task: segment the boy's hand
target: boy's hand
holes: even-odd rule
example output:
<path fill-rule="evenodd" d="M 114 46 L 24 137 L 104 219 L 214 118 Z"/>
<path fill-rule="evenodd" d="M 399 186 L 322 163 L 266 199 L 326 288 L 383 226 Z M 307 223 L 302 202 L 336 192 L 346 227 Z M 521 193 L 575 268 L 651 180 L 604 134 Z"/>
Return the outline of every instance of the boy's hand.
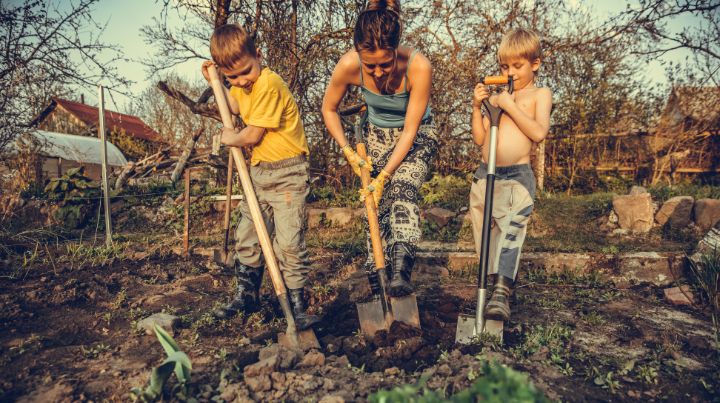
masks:
<path fill-rule="evenodd" d="M 377 207 L 380 203 L 385 183 L 390 174 L 383 169 L 378 175 L 365 189 L 360 189 L 360 200 L 364 201 L 367 196 L 372 196 Z"/>
<path fill-rule="evenodd" d="M 363 160 L 351 146 L 348 144 L 342 148 L 342 150 L 348 162 L 351 166 L 353 170 L 356 175 L 361 176 L 360 168 L 367 166 L 368 171 L 372 171 L 372 166 L 371 161 L 368 155 L 367 160 Z"/>
<path fill-rule="evenodd" d="M 510 94 L 509 92 L 505 90 L 498 94 L 496 100 L 498 108 L 499 107 L 504 110 L 506 110 L 510 105 L 514 104 L 514 94 Z"/>
<path fill-rule="evenodd" d="M 209 67 L 214 65 L 214 62 L 210 60 L 206 60 L 206 61 L 202 63 L 201 71 L 204 77 L 209 84 L 210 80 L 208 69 Z M 219 71 L 218 69 L 218 74 L 222 74 Z"/>
<path fill-rule="evenodd" d="M 474 108 L 480 109 L 482 106 L 482 101 L 490 96 L 489 91 L 487 87 L 481 83 L 478 83 L 475 87 L 473 94 L 473 99 L 472 104 Z"/>
<path fill-rule="evenodd" d="M 220 139 L 221 143 L 230 146 L 237 146 L 236 141 L 237 143 L 239 132 L 232 128 L 223 128 L 221 133 L 221 137 Z"/>

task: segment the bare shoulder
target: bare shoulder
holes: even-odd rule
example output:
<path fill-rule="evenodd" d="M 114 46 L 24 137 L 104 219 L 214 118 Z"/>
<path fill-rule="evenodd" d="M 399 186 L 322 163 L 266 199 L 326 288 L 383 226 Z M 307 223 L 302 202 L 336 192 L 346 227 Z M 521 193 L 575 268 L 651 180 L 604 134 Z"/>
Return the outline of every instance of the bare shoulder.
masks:
<path fill-rule="evenodd" d="M 409 67 L 409 74 L 418 73 L 416 74 L 430 73 L 432 70 L 432 66 L 428 58 L 419 51 L 413 51 L 416 53 L 412 57 L 411 63 Z"/>
<path fill-rule="evenodd" d="M 360 69 L 361 69 L 358 52 L 352 49 L 342 55 L 335 68 L 335 75 L 350 84 L 357 84 L 359 81 Z"/>
<path fill-rule="evenodd" d="M 533 94 L 535 101 L 552 101 L 552 92 L 550 88 L 544 87 L 539 87 L 541 88 L 536 88 L 536 89 Z"/>

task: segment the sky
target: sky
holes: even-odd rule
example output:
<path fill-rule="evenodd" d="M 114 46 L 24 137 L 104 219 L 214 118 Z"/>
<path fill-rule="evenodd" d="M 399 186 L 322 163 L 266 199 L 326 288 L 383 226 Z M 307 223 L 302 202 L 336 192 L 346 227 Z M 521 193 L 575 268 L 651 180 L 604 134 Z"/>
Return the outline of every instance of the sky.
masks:
<path fill-rule="evenodd" d="M 137 97 L 154 82 L 148 79 L 148 71 L 138 60 L 154 55 L 155 49 L 152 44 L 146 43 L 140 30 L 144 25 L 153 25 L 153 18 L 159 18 L 162 8 L 162 1 L 154 0 L 99 0 L 92 13 L 98 23 L 107 25 L 101 37 L 104 42 L 116 45 L 128 60 L 119 62 L 117 66 L 123 75 L 134 82 L 129 91 Z M 600 22 L 608 16 L 624 9 L 626 2 L 619 0 L 567 0 L 568 7 L 589 8 Z M 652 82 L 659 83 L 665 81 L 665 71 L 660 61 L 655 61 L 638 67 Z M 195 61 L 176 66 L 173 71 L 183 78 L 192 81 L 200 80 L 199 62 Z M 113 110 L 124 111 L 131 99 L 119 94 L 111 94 L 112 96 L 106 95 L 106 107 Z M 81 89 L 77 91 L 84 94 L 86 103 L 97 105 L 98 89 Z M 667 61 L 682 61 L 688 57 L 689 51 L 682 50 L 672 52 L 663 58 Z M 678 29 L 687 24 L 693 24 L 691 18 L 673 20 L 670 24 L 673 29 Z M 62 7 L 67 7 L 74 2 L 68 0 L 54 0 Z M 170 14 L 169 19 L 176 24 L 181 24 L 182 20 L 175 15 Z M 10 0 L 10 3 L 19 3 L 19 0 Z M 208 50 L 201 50 L 207 54 Z"/>

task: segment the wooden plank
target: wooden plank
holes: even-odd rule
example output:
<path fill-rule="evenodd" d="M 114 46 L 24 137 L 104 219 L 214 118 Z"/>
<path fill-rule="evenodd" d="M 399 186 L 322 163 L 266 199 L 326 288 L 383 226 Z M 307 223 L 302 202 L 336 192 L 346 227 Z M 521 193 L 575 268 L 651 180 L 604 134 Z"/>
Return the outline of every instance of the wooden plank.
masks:
<path fill-rule="evenodd" d="M 673 172 L 678 173 L 720 173 L 720 168 L 716 169 L 710 169 L 689 167 L 687 168 L 678 168 Z M 635 167 L 621 166 L 617 167 L 609 166 L 600 166 L 593 168 L 597 171 L 619 171 L 623 172 L 634 171 L 641 168 L 648 168 L 646 167 Z M 663 172 L 671 172 L 671 169 L 664 169 Z"/>

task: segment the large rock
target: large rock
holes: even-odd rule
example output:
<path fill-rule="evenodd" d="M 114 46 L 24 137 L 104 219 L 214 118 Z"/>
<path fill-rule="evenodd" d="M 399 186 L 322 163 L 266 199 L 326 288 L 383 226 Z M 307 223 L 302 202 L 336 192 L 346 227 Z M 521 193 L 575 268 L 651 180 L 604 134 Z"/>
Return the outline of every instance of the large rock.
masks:
<path fill-rule="evenodd" d="M 693 211 L 694 219 L 696 225 L 705 231 L 711 229 L 714 225 L 720 221 L 720 199 L 700 199 L 695 202 Z"/>
<path fill-rule="evenodd" d="M 615 196 L 613 199 L 613 208 L 618 217 L 618 223 L 621 229 L 627 230 L 637 233 L 648 233 L 652 227 L 654 219 L 652 199 L 649 193 L 643 193 L 634 195 Z"/>
<path fill-rule="evenodd" d="M 679 196 L 668 199 L 662 206 L 654 218 L 661 226 L 667 223 L 672 227 L 677 228 L 681 228 L 687 226 L 691 221 L 694 202 L 694 198 L 690 196 Z"/>
<path fill-rule="evenodd" d="M 442 208 L 434 207 L 424 211 L 424 218 L 429 222 L 440 228 L 446 225 L 454 218 L 456 214 L 449 210 Z"/>

